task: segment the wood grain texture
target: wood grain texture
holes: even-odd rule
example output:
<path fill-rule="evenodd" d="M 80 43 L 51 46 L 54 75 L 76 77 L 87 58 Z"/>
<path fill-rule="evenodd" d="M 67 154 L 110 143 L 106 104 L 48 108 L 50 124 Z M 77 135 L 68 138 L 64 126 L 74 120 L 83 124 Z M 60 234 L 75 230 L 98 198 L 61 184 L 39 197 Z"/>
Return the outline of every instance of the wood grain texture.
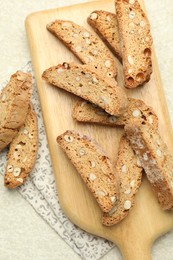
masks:
<path fill-rule="evenodd" d="M 173 228 L 173 212 L 162 211 L 148 182 L 144 176 L 142 181 L 142 185 L 135 199 L 135 205 L 126 219 L 112 227 L 105 227 L 100 224 L 101 213 L 100 209 L 78 174 L 65 155 L 56 143 L 56 137 L 68 129 L 75 130 L 94 138 L 104 148 L 115 163 L 116 161 L 118 145 L 123 130 L 118 128 L 112 128 L 95 125 L 87 125 L 75 122 L 71 116 L 71 112 L 72 106 L 77 98 L 71 94 L 45 83 L 41 78 L 42 72 L 49 67 L 65 61 L 69 62 L 74 61 L 79 63 L 75 56 L 56 38 L 52 34 L 46 30 L 46 24 L 57 19 L 71 20 L 92 30 L 87 23 L 86 19 L 90 13 L 94 10 L 100 9 L 114 12 L 114 1 L 110 0 L 105 1 L 104 0 L 62 8 L 44 11 L 29 15 L 26 20 L 26 27 L 38 89 L 43 116 L 49 147 L 61 205 L 65 213 L 71 221 L 83 229 L 95 235 L 105 238 L 114 242 L 120 249 L 125 259 L 135 260 L 150 259 L 150 249 L 154 240 L 162 234 Z M 158 70 L 155 54 L 153 54 L 153 73 L 150 81 L 143 87 L 131 90 L 125 90 L 128 96 L 142 99 L 155 110 L 159 118 L 159 132 L 173 153 L 173 137 L 168 113 L 162 86 Z M 118 68 L 118 82 L 123 88 L 122 69 L 120 63 L 116 60 Z"/>

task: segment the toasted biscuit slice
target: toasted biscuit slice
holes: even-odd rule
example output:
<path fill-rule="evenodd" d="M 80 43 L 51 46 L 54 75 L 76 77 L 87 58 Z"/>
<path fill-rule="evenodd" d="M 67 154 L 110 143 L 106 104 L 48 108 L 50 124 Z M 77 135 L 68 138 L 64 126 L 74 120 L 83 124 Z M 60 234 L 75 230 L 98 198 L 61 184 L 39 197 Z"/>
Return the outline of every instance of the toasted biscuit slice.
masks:
<path fill-rule="evenodd" d="M 110 159 L 100 146 L 92 139 L 84 135 L 79 134 L 74 131 L 69 131 L 69 130 L 57 137 L 57 141 L 60 146 L 64 151 L 75 167 L 82 178 L 93 195 L 96 199 L 99 205 L 103 212 L 107 212 L 111 210 L 113 206 L 117 199 L 118 193 L 117 181 L 113 166 Z"/>
<path fill-rule="evenodd" d="M 151 44 L 152 46 L 152 39 L 150 31 L 150 25 L 148 20 L 138 1 L 136 0 L 115 0 L 115 4 L 117 17 L 119 28 L 120 36 L 122 43 L 122 55 L 124 71 L 124 83 L 127 88 L 134 88 L 150 80 L 150 76 L 152 72 L 152 61 L 151 57 L 152 51 Z"/>
<path fill-rule="evenodd" d="M 89 65 L 80 65 L 74 64 L 64 63 L 61 65 L 55 66 L 48 69 L 44 71 L 42 77 L 48 82 L 56 86 L 74 94 L 83 98 L 101 107 L 109 113 L 113 115 L 119 115 L 124 112 L 127 105 L 127 98 L 125 93 L 122 88 L 118 87 L 116 82 L 113 84 L 108 83 L 102 79 L 93 71 L 91 71 Z"/>
<path fill-rule="evenodd" d="M 135 195 L 139 188 L 141 184 L 142 174 L 142 169 L 140 163 L 132 149 L 129 142 L 126 138 L 127 137 L 123 136 L 120 141 L 118 156 L 116 167 L 116 173 L 119 178 L 120 187 L 119 198 L 119 199 L 113 208 L 109 213 L 104 213 L 102 219 L 102 224 L 109 226 L 116 224 L 122 220 L 128 215 L 129 211 L 132 207 L 134 205 L 134 201 Z"/>
<path fill-rule="evenodd" d="M 169 209 L 173 209 L 173 157 L 169 150 L 167 146 L 163 141 L 157 129 L 153 129 L 148 125 L 142 125 L 137 122 L 135 123 L 133 122 L 126 125 L 125 128 L 126 133 L 129 140 L 133 149 L 136 153 L 141 163 L 141 164 L 145 171 L 148 179 L 151 184 L 161 206 L 164 210 Z"/>
<path fill-rule="evenodd" d="M 22 72 L 21 71 L 17 71 L 16 73 L 11 76 L 10 80 L 6 86 L 3 89 L 0 95 L 0 151 L 8 145 L 12 140 L 17 133 L 20 126 L 24 123 L 28 109 L 30 100 L 32 83 L 32 79 L 31 74 Z"/>
<path fill-rule="evenodd" d="M 18 130 L 13 129 L 9 129 L 1 128 L 0 131 L 0 150 L 1 152 L 4 148 L 8 146 L 8 145 L 17 134 L 18 132 Z"/>
<path fill-rule="evenodd" d="M 112 116 L 99 107 L 92 104 L 92 103 L 82 100 L 77 101 L 74 106 L 72 112 L 72 117 L 76 120 L 80 122 L 90 123 L 94 123 L 102 125 L 115 126 L 123 126 L 127 124 L 129 120 L 137 120 L 141 123 L 144 124 L 148 123 L 150 125 L 155 128 L 158 128 L 158 119 L 156 115 L 151 107 L 147 105 L 141 100 L 140 99 L 128 98 L 128 105 L 125 112 L 121 115 L 119 117 L 113 116 Z"/>
<path fill-rule="evenodd" d="M 104 79 L 108 81 L 114 81 L 116 74 L 116 65 L 112 54 L 99 37 L 98 37 L 93 33 L 89 31 L 85 28 L 71 21 L 57 20 L 47 25 L 47 29 L 52 33 L 60 40 L 77 56 L 82 63 L 87 64 L 92 68 L 96 69 Z"/>
<path fill-rule="evenodd" d="M 4 179 L 4 184 L 9 188 L 15 188 L 23 184 L 28 175 L 31 171 L 35 163 L 36 156 L 37 152 L 38 143 L 37 128 L 37 120 L 36 115 L 34 111 L 30 106 L 24 123 L 22 127 L 20 129 L 17 135 L 13 140 L 10 145 L 7 164 Z"/>
<path fill-rule="evenodd" d="M 89 16 L 87 20 L 88 22 L 100 37 L 105 43 L 108 47 L 120 61 L 122 60 L 122 56 L 120 46 L 119 34 L 118 29 L 118 25 L 117 21 L 116 14 L 109 12 L 101 10 L 94 10 Z"/>

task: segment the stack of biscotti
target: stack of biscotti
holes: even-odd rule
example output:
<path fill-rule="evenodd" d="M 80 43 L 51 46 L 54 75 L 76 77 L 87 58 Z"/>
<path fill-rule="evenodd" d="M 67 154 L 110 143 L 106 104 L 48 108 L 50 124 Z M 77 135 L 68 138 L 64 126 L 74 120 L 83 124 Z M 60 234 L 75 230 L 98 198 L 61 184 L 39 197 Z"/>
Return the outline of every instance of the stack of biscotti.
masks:
<path fill-rule="evenodd" d="M 0 119 L 0 151 L 1 151 L 10 144 L 8 155 L 7 165 L 4 180 L 4 185 L 10 188 L 14 188 L 21 185 L 25 180 L 27 176 L 31 170 L 34 164 L 37 150 L 37 124 L 36 115 L 33 109 L 30 104 L 30 100 L 32 87 L 32 77 L 30 73 L 25 73 L 21 71 L 17 71 L 16 73 L 12 75 L 9 82 L 3 89 L 0 96 L 0 112 L 1 110 Z M 26 136 L 28 137 L 26 140 Z"/>

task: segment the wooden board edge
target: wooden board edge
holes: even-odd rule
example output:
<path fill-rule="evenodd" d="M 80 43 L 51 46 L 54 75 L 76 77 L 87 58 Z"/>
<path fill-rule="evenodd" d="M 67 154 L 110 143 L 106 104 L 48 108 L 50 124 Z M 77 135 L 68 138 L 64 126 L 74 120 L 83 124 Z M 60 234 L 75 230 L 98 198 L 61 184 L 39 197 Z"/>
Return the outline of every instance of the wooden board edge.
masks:
<path fill-rule="evenodd" d="M 41 10 L 28 14 L 25 19 L 25 28 L 27 25 L 30 21 L 30 20 L 34 18 L 34 16 L 40 15 L 43 14 L 43 15 L 50 12 L 56 12 L 58 9 L 58 11 L 62 10 L 63 11 L 64 9 L 79 8 L 77 7 L 85 5 L 87 4 L 91 4 L 92 3 L 93 5 L 98 3 L 96 2 L 106 2 L 103 0 L 94 0 L 96 1 L 89 0 L 89 1 L 82 3 L 80 3 L 59 7 L 45 10 Z M 112 2 L 112 0 L 107 0 L 107 2 Z"/>

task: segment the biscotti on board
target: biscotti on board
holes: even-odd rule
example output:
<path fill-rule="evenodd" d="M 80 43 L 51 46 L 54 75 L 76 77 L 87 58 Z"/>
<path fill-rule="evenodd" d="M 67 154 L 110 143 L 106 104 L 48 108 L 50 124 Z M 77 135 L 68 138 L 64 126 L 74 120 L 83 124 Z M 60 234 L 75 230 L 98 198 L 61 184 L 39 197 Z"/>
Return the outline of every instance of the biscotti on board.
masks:
<path fill-rule="evenodd" d="M 30 105 L 28 111 L 26 118 L 26 119 L 23 125 L 20 129 L 17 135 L 13 140 L 10 145 L 10 149 L 9 149 L 7 165 L 6 167 L 4 179 L 4 184 L 9 188 L 15 188 L 18 186 L 22 185 L 25 181 L 28 175 L 31 171 L 35 163 L 36 156 L 37 152 L 38 143 L 37 128 L 37 120 L 36 115 L 32 107 Z"/>
<path fill-rule="evenodd" d="M 80 122 L 90 123 L 94 123 L 102 125 L 113 126 L 123 126 L 127 124 L 129 120 L 137 120 L 142 124 L 148 124 L 152 127 L 154 128 L 158 128 L 158 118 L 152 108 L 144 103 L 142 100 L 133 98 L 128 98 L 128 105 L 125 112 L 121 115 L 119 117 L 113 116 L 107 113 L 102 109 L 100 107 L 96 106 L 89 102 L 82 100 L 77 101 L 74 106 L 72 112 L 72 117 L 76 120 Z"/>
<path fill-rule="evenodd" d="M 94 196 L 103 212 L 108 212 L 111 210 L 117 199 L 118 193 L 118 188 L 117 181 L 115 173 L 115 170 L 111 161 L 107 155 L 99 145 L 96 141 L 86 136 L 73 131 L 69 130 L 57 137 L 57 141 L 60 146 L 64 151 L 75 167 L 87 186 Z"/>
<path fill-rule="evenodd" d="M 141 164 L 145 171 L 148 179 L 151 184 L 153 189 L 157 195 L 159 203 L 164 210 L 169 209 L 173 209 L 173 157 L 169 151 L 167 145 L 163 141 L 161 137 L 156 129 L 152 129 L 149 125 L 142 125 L 136 122 L 135 124 L 134 122 L 125 126 L 125 130 L 128 138 L 133 149 L 136 153 L 141 163 Z"/>
<path fill-rule="evenodd" d="M 71 21 L 57 20 L 47 25 L 47 29 L 52 33 L 68 47 L 79 59 L 82 63 L 87 64 L 92 68 L 96 69 L 102 76 L 105 80 L 110 81 L 114 81 L 116 74 L 116 65 L 112 54 L 99 37 L 98 37 L 93 33 L 89 31 L 85 28 Z"/>
<path fill-rule="evenodd" d="M 74 94 L 99 106 L 112 115 L 118 115 L 122 114 L 125 110 L 127 105 L 127 98 L 125 93 L 122 88 L 118 87 L 116 82 L 113 84 L 108 83 L 102 79 L 93 71 L 92 71 L 88 65 L 80 65 L 74 64 L 64 63 L 61 65 L 54 66 L 44 71 L 42 77 L 48 82 L 56 86 Z"/>
<path fill-rule="evenodd" d="M 122 42 L 122 55 L 124 71 L 124 83 L 127 88 L 134 88 L 150 80 L 150 76 L 152 72 L 152 62 L 151 58 L 152 50 L 151 46 L 152 44 L 152 39 L 150 31 L 150 25 L 148 20 L 138 1 L 136 0 L 115 0 L 116 13 L 118 22 L 119 28 L 120 37 Z"/>
<path fill-rule="evenodd" d="M 141 165 L 137 157 L 133 151 L 128 140 L 127 140 L 125 136 L 123 136 L 120 141 L 118 153 L 118 156 L 115 170 L 116 174 L 119 178 L 119 183 L 120 187 L 119 192 L 119 199 L 116 203 L 112 210 L 108 213 L 104 213 L 102 219 L 102 224 L 109 226 L 116 224 L 125 218 L 128 214 L 130 209 L 133 208 L 135 195 L 139 188 L 141 184 L 142 174 L 142 170 Z"/>
<path fill-rule="evenodd" d="M 118 29 L 118 25 L 117 21 L 116 14 L 101 10 L 94 10 L 89 16 L 87 20 L 88 22 L 100 37 L 105 43 L 108 47 L 120 61 L 122 60 L 122 56 L 120 46 L 120 42 Z"/>
<path fill-rule="evenodd" d="M 16 73 L 11 76 L 10 80 L 6 86 L 3 89 L 0 95 L 0 151 L 8 145 L 12 140 L 17 133 L 18 130 L 25 120 L 29 105 L 30 100 L 32 83 L 32 79 L 31 74 L 22 72 L 23 71 L 17 71 Z"/>

